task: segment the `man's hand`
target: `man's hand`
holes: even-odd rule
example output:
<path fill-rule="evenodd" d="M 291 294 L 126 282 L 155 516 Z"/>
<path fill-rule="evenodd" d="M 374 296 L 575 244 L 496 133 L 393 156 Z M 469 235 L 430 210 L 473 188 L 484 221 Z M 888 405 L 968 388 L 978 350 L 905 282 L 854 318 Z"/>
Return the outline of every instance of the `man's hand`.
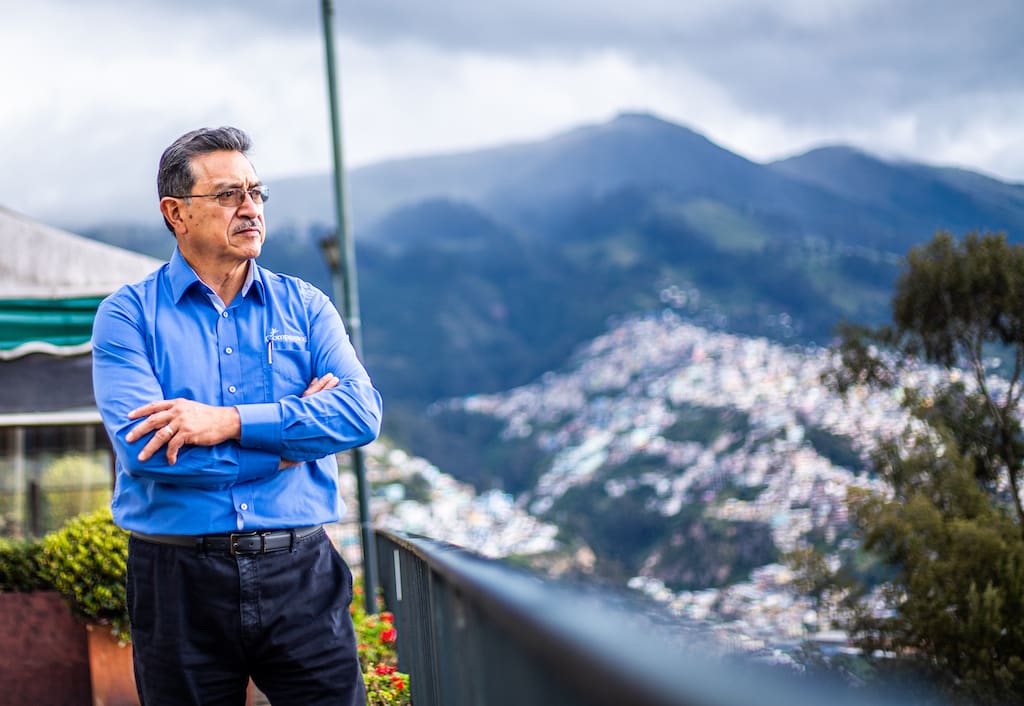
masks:
<path fill-rule="evenodd" d="M 339 384 L 339 379 L 332 373 L 327 373 L 321 378 L 314 377 L 306 389 L 301 396 L 306 397 L 322 391 L 335 388 Z"/>
<path fill-rule="evenodd" d="M 154 435 L 138 454 L 139 461 L 146 461 L 165 445 L 168 464 L 175 465 L 179 450 L 185 445 L 213 446 L 228 440 L 240 438 L 241 430 L 240 415 L 235 407 L 211 406 L 182 398 L 152 402 L 128 413 L 128 419 L 146 419 L 127 434 L 126 440 L 130 443 L 154 431 Z M 313 379 L 301 396 L 306 397 L 337 386 L 340 380 L 330 372 L 321 377 Z M 282 459 L 280 469 L 296 466 L 299 462 Z"/>
<path fill-rule="evenodd" d="M 153 402 L 131 411 L 128 419 L 146 419 L 128 433 L 126 440 L 131 443 L 151 432 L 156 432 L 138 455 L 139 461 L 146 461 L 165 444 L 168 462 L 172 465 L 176 463 L 178 451 L 186 444 L 211 446 L 240 437 L 241 429 L 240 417 L 236 408 L 211 406 L 182 398 Z"/>
<path fill-rule="evenodd" d="M 302 394 L 302 397 L 306 397 L 322 391 L 335 388 L 339 384 L 339 379 L 331 373 L 327 373 L 321 378 L 314 377 L 307 388 Z M 300 465 L 300 462 L 282 458 L 279 464 L 278 470 L 282 470 Z"/>

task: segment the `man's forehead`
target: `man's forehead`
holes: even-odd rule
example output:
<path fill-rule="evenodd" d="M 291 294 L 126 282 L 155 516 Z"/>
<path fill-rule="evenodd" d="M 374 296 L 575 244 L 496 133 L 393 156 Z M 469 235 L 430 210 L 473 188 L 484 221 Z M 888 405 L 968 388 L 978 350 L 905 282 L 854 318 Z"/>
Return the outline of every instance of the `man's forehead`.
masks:
<path fill-rule="evenodd" d="M 243 153 L 235 151 L 215 151 L 194 156 L 191 161 L 192 171 L 197 183 L 202 182 L 214 182 L 218 183 L 237 182 L 254 182 L 258 180 L 255 170 L 251 163 Z"/>

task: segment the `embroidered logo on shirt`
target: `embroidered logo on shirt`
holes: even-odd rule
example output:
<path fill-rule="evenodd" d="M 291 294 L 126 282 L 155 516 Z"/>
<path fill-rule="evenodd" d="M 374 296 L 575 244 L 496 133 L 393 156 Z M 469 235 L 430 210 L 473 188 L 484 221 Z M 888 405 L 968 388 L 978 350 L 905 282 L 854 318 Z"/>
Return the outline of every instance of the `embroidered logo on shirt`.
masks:
<path fill-rule="evenodd" d="M 272 328 L 266 338 L 267 342 L 276 342 L 306 343 L 308 339 L 305 335 L 279 333 L 277 328 Z"/>

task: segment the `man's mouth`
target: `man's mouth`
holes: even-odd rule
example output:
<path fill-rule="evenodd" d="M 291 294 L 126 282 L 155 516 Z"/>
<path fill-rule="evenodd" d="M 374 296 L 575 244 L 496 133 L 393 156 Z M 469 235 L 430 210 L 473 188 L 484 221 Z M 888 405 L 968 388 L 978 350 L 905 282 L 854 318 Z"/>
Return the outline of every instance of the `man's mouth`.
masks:
<path fill-rule="evenodd" d="M 247 223 L 236 228 L 233 232 L 235 234 L 254 234 L 258 235 L 262 233 L 262 230 L 257 223 Z"/>

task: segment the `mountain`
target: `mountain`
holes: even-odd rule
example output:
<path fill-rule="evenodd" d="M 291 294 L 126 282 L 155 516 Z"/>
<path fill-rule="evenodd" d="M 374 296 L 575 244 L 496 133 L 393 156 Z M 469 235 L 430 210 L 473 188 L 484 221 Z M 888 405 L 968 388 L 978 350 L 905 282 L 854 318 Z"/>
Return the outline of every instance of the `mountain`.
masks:
<path fill-rule="evenodd" d="M 1006 229 L 1012 242 L 1022 239 L 1024 188 L 965 171 L 883 160 L 849 147 L 826 148 L 775 163 L 760 164 L 726 150 L 692 130 L 645 114 L 629 113 L 602 124 L 584 126 L 543 140 L 464 153 L 396 160 L 355 170 L 350 175 L 366 361 L 390 406 L 386 424 L 398 440 L 421 443 L 434 432 L 421 411 L 437 399 L 517 387 L 561 366 L 578 346 L 603 332 L 611 320 L 681 301 L 685 315 L 709 327 L 794 342 L 827 342 L 840 318 L 877 323 L 886 318 L 891 287 L 906 249 L 931 237 L 939 226 L 960 234 L 973 228 Z M 271 230 L 262 261 L 270 267 L 303 276 L 330 292 L 332 287 L 316 243 L 331 219 L 329 179 L 313 176 L 277 182 L 266 211 Z M 91 230 L 90 235 L 166 257 L 170 237 L 158 224 L 149 230 L 115 227 Z"/>
<path fill-rule="evenodd" d="M 463 153 L 394 160 L 353 170 L 350 181 L 353 222 L 361 237 L 369 225 L 399 206 L 439 198 L 466 202 L 511 223 L 542 230 L 551 223 L 551 213 L 577 202 L 598 199 L 624 188 L 671 193 L 675 199 L 701 198 L 713 200 L 756 218 L 781 236 L 818 238 L 881 247 L 899 253 L 933 234 L 938 226 L 958 231 L 975 227 L 1018 232 L 1024 220 L 1024 189 L 965 171 L 886 161 L 849 147 L 824 148 L 771 164 L 759 164 L 726 150 L 696 132 L 648 114 L 626 113 L 604 124 L 584 126 L 544 140 Z M 282 180 L 274 183 L 274 213 L 285 222 L 307 223 L 332 220 L 329 178 L 324 176 Z"/>
<path fill-rule="evenodd" d="M 862 205 L 884 215 L 887 221 L 910 233 L 929 233 L 941 228 L 958 233 L 974 229 L 989 230 L 1006 230 L 1018 234 L 1024 232 L 1024 187 L 1004 184 L 993 179 L 962 170 L 937 168 L 906 162 L 887 162 L 850 147 L 835 146 L 822 148 L 768 165 L 775 171 L 827 190 L 851 202 Z"/>
<path fill-rule="evenodd" d="M 598 574 L 621 582 L 638 575 L 655 578 L 673 590 L 693 590 L 732 583 L 806 541 L 837 551 L 849 531 L 845 499 L 849 487 L 880 490 L 880 482 L 868 476 L 866 458 L 875 445 L 877 429 L 900 429 L 907 417 L 894 399 L 882 392 L 846 399 L 825 387 L 820 378 L 831 362 L 828 352 L 822 348 L 780 345 L 764 339 L 718 332 L 687 322 L 671 304 L 654 314 L 626 318 L 580 348 L 566 365 L 529 384 L 493 395 L 473 395 L 433 405 L 429 412 L 446 436 L 438 439 L 432 453 L 449 472 L 482 488 L 501 486 L 537 516 L 559 526 L 561 542 L 570 547 L 584 545 L 593 549 Z M 472 434 L 482 452 L 472 457 L 445 442 Z"/>

